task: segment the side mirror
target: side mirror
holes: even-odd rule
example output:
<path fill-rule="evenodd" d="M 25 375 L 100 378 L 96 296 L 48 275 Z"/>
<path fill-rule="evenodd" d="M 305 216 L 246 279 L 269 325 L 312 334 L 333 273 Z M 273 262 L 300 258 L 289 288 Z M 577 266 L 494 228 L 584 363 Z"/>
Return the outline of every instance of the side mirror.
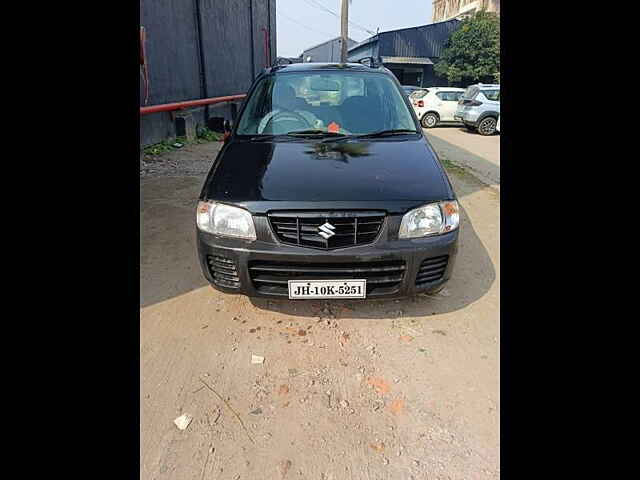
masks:
<path fill-rule="evenodd" d="M 231 134 L 232 128 L 232 123 L 227 119 L 225 119 L 223 123 L 223 132 L 224 130 L 223 142 L 229 141 L 228 140 Z"/>

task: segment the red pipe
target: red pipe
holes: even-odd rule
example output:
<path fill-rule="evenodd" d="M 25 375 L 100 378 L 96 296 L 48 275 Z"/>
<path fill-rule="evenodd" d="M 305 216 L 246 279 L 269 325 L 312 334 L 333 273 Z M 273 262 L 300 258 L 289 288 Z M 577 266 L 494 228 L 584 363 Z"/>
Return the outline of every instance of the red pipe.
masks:
<path fill-rule="evenodd" d="M 270 53 L 268 45 L 268 32 L 266 28 L 262 26 L 261 30 L 264 32 L 265 40 L 265 68 L 268 68 L 271 63 L 270 57 Z"/>
<path fill-rule="evenodd" d="M 194 100 L 156 105 L 145 107 L 140 107 L 140 115 L 144 115 L 153 113 L 180 110 L 193 107 L 235 101 L 246 98 L 246 94 L 238 94 L 229 96 L 217 97 L 205 99 Z"/>

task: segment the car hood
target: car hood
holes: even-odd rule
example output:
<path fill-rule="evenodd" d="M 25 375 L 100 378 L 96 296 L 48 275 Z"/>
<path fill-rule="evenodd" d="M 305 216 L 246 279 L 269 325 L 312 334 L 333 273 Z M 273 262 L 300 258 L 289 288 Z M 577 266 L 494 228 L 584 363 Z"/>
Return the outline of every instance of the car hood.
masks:
<path fill-rule="evenodd" d="M 371 140 L 250 142 L 234 140 L 223 147 L 205 183 L 201 197 L 205 199 L 239 204 L 279 202 L 374 202 L 378 204 L 393 201 L 410 204 L 455 198 L 450 183 L 438 161 L 434 151 L 422 136 Z"/>

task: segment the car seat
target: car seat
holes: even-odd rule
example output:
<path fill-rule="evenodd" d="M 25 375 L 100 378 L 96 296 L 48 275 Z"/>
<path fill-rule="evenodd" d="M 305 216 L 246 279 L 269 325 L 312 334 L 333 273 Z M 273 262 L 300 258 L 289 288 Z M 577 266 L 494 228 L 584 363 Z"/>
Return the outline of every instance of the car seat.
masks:
<path fill-rule="evenodd" d="M 371 133 L 383 129 L 384 121 L 381 106 L 379 99 L 369 96 L 353 96 L 344 100 L 340 109 L 345 129 L 353 133 Z"/>

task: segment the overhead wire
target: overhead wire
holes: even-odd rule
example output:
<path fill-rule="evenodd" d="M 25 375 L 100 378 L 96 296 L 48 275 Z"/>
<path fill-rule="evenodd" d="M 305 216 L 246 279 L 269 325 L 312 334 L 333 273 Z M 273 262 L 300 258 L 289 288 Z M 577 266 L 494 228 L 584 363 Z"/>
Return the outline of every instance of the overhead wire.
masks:
<path fill-rule="evenodd" d="M 340 15 L 325 6 L 316 0 L 304 0 L 307 4 L 311 6 L 322 10 L 327 13 L 331 14 L 337 18 L 340 18 Z M 377 33 L 351 20 L 347 20 L 349 24 L 372 35 Z"/>
<path fill-rule="evenodd" d="M 333 35 L 319 30 L 317 30 L 294 19 L 288 16 L 282 12 L 281 11 L 277 13 L 279 14 L 278 15 L 292 22 L 297 24 L 302 27 L 311 31 L 322 34 L 323 35 L 331 36 Z"/>

